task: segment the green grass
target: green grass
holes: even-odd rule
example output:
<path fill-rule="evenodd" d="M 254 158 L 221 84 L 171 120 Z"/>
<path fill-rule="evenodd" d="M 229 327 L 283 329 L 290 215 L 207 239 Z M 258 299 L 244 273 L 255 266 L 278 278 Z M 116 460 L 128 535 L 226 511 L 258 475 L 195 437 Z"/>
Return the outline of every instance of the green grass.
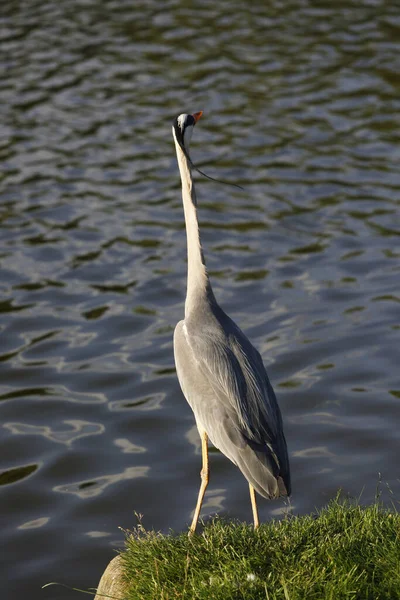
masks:
<path fill-rule="evenodd" d="M 263 524 L 257 533 L 248 524 L 225 522 L 217 518 L 200 528 L 200 534 L 189 539 L 186 533 L 165 535 L 145 531 L 142 526 L 127 534 L 126 549 L 122 554 L 124 577 L 128 583 L 126 600 L 180 599 L 235 600 L 243 599 L 296 600 L 363 600 L 400 599 L 400 515 L 395 511 L 385 510 L 377 503 L 367 508 L 337 499 L 314 516 L 294 517 Z"/>

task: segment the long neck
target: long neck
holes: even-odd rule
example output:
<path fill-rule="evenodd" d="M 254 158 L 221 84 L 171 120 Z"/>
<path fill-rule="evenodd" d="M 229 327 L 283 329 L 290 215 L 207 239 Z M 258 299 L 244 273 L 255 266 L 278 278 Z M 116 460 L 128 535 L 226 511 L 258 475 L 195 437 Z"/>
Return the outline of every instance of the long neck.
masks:
<path fill-rule="evenodd" d="M 178 162 L 182 184 L 182 195 L 186 228 L 187 240 L 188 273 L 187 282 L 187 292 L 185 306 L 185 318 L 189 315 L 192 309 L 202 300 L 208 300 L 215 303 L 215 300 L 207 272 L 201 244 L 199 228 L 197 216 L 197 206 L 195 190 L 190 167 L 187 160 L 178 143 L 175 141 Z"/>

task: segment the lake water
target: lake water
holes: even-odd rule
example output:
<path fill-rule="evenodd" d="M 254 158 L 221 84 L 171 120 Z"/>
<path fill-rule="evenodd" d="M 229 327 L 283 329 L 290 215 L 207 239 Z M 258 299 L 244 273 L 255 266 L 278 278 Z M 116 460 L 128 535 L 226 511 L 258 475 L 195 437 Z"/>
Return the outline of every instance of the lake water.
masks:
<path fill-rule="evenodd" d="M 398 2 L 346 0 L 334 3 L 306 0 L 267 3 L 100 0 L 3 0 L 1 4 L 1 68 L 0 341 L 0 543 L 2 558 L 2 597 L 62 600 L 81 596 L 58 586 L 40 590 L 50 580 L 87 589 L 94 586 L 124 537 L 118 527 L 132 528 L 141 512 L 145 528 L 181 531 L 187 527 L 197 497 L 201 456 L 193 416 L 181 393 L 174 369 L 172 333 L 183 314 L 186 282 L 186 245 L 179 179 L 171 132 L 172 118 L 183 112 L 205 111 L 190 144 L 193 160 L 211 175 L 243 185 L 244 192 L 196 176 L 203 245 L 217 300 L 260 350 L 281 404 L 291 461 L 293 514 L 305 514 L 325 505 L 340 490 L 367 503 L 373 501 L 380 477 L 383 502 L 399 501 L 400 360 L 400 172 L 399 127 L 400 95 L 400 9 Z M 202 515 L 216 513 L 251 521 L 248 487 L 240 472 L 215 450 L 211 454 L 211 480 Z M 286 503 L 260 500 L 260 518 L 281 517 Z"/>

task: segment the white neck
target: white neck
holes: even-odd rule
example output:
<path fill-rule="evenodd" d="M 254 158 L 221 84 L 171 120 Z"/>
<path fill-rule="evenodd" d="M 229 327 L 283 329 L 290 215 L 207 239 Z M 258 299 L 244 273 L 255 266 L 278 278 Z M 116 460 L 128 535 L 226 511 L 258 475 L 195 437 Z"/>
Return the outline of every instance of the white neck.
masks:
<path fill-rule="evenodd" d="M 188 273 L 187 284 L 187 292 L 185 306 L 185 318 L 189 315 L 191 311 L 200 301 L 204 300 L 215 301 L 208 276 L 201 244 L 197 214 L 197 206 L 195 190 L 190 167 L 187 160 L 174 135 L 177 156 L 182 185 L 182 195 L 186 228 L 187 240 Z"/>

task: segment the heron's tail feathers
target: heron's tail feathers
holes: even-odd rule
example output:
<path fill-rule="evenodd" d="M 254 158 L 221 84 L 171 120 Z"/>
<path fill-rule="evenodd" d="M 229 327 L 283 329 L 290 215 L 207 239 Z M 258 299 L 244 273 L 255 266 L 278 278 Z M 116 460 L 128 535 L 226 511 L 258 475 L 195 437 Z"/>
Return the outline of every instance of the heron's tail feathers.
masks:
<path fill-rule="evenodd" d="M 242 450 L 242 451 L 237 459 L 236 464 L 242 472 L 245 477 L 258 493 L 265 498 L 272 499 L 290 495 L 290 480 L 286 474 L 280 472 L 279 467 L 271 456 L 262 452 L 253 451 L 249 446 Z"/>

